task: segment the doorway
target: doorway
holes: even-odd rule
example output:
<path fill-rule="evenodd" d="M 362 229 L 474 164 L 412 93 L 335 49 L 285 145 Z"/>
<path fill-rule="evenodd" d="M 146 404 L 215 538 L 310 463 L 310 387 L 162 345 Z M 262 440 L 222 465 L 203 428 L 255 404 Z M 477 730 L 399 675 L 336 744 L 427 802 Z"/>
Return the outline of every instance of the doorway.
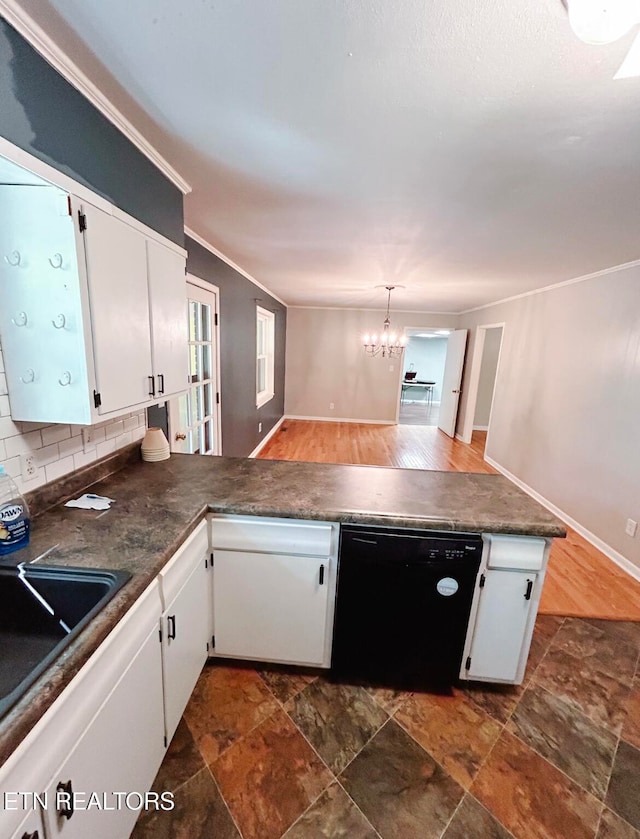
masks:
<path fill-rule="evenodd" d="M 503 340 L 504 323 L 477 326 L 473 358 L 469 381 L 469 397 L 466 409 L 462 440 L 467 443 L 480 440 L 484 443 L 482 447 L 483 452 L 490 433 L 491 419 Z"/>
<path fill-rule="evenodd" d="M 406 329 L 407 341 L 404 356 L 404 373 L 401 384 L 398 423 L 405 425 L 438 426 L 443 377 L 447 352 L 448 339 L 451 329 Z"/>
<path fill-rule="evenodd" d="M 189 391 L 177 398 L 169 401 L 169 439 L 172 452 L 209 455 L 222 454 L 220 411 L 219 314 L 219 288 L 190 275 L 187 275 L 186 293 L 187 301 L 189 362 Z"/>

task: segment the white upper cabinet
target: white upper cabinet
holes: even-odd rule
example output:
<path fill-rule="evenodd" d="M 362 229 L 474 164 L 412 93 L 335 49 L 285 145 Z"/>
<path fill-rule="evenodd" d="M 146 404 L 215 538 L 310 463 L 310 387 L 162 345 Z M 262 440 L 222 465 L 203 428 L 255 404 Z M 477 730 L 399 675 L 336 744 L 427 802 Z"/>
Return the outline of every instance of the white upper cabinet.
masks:
<path fill-rule="evenodd" d="M 188 365 L 187 302 L 185 284 L 185 260 L 181 255 L 157 242 L 148 239 L 146 243 L 148 272 L 148 288 L 151 330 L 152 364 L 155 380 L 155 395 L 164 398 L 185 391 L 188 380 Z M 180 277 L 182 282 L 176 282 L 176 277 Z"/>
<path fill-rule="evenodd" d="M 96 392 L 100 394 L 99 414 L 107 413 L 145 402 L 151 393 L 152 369 L 149 304 L 147 282 L 147 259 L 145 238 L 139 232 L 118 219 L 85 203 L 82 207 L 86 225 L 84 239 L 95 364 Z"/>
<path fill-rule="evenodd" d="M 187 331 L 184 251 L 168 241 L 165 245 L 148 229 L 118 211 L 98 208 L 54 186 L 0 186 L 0 330 L 13 420 L 91 424 L 178 393 L 187 389 Z"/>

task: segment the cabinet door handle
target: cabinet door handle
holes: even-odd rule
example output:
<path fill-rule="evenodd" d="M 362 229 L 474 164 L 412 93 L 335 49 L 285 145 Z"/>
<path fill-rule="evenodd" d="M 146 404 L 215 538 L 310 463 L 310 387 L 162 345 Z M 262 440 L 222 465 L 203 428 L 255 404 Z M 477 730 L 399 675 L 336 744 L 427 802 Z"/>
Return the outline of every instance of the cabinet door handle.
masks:
<path fill-rule="evenodd" d="M 176 624 L 175 615 L 169 615 L 167 618 L 168 629 L 167 630 L 167 636 L 170 640 L 176 638 Z"/>
<path fill-rule="evenodd" d="M 152 376 L 148 376 L 150 390 L 149 391 L 149 396 L 155 397 L 154 396 L 156 395 L 155 386 L 155 377 L 151 375 Z"/>
<path fill-rule="evenodd" d="M 530 579 L 527 580 L 527 585 L 524 597 L 525 600 L 530 600 L 533 586 L 533 581 Z"/>
<path fill-rule="evenodd" d="M 157 379 L 158 377 L 158 394 L 160 395 L 164 394 L 165 390 L 164 378 L 164 374 L 158 374 Z"/>
<path fill-rule="evenodd" d="M 321 587 L 324 583 L 325 570 L 325 566 L 321 564 L 319 571 L 319 584 Z"/>
<path fill-rule="evenodd" d="M 69 819 L 74 815 L 72 780 L 65 782 L 59 781 L 56 787 L 56 805 L 59 816 Z"/>

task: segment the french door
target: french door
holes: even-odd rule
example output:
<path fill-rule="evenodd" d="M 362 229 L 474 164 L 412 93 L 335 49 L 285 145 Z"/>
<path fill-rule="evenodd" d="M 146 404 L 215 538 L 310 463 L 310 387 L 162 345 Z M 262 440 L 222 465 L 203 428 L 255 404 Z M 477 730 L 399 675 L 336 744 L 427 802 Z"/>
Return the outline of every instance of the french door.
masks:
<path fill-rule="evenodd" d="M 222 453 L 221 440 L 219 370 L 219 289 L 211 284 L 188 275 L 186 284 L 188 305 L 189 383 L 188 392 L 169 402 L 169 428 L 171 451 L 194 454 L 217 455 Z"/>

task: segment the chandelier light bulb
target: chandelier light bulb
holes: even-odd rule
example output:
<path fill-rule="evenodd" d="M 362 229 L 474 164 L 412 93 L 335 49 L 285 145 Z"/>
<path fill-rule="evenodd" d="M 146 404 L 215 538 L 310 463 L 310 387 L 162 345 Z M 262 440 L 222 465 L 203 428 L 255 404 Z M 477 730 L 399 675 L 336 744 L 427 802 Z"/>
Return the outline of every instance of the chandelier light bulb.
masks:
<path fill-rule="evenodd" d="M 401 356 L 404 350 L 406 340 L 404 336 L 391 331 L 391 324 L 389 312 L 390 308 L 390 294 L 395 286 L 386 286 L 388 295 L 386 315 L 383 323 L 383 327 L 379 339 L 376 333 L 363 335 L 363 344 L 366 353 L 373 357 L 381 354 L 383 358 L 388 356 L 389 358 Z"/>

